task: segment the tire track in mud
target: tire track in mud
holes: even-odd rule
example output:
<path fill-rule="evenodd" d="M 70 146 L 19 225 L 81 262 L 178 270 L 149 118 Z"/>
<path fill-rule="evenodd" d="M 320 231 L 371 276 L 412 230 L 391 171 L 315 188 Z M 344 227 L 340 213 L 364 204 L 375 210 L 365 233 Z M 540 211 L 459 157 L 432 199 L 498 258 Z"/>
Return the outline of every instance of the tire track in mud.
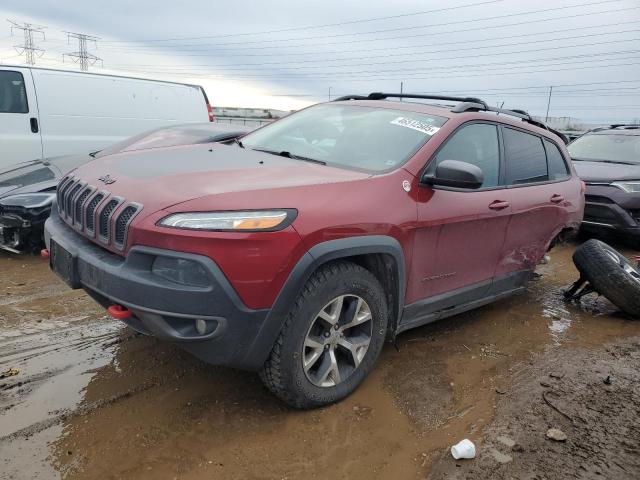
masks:
<path fill-rule="evenodd" d="M 0 372 L 14 367 L 19 373 L 0 382 L 0 442 L 12 439 L 16 433 L 23 436 L 39 432 L 59 423 L 63 419 L 72 414 L 75 406 L 82 398 L 81 391 L 95 371 L 112 361 L 115 346 L 130 339 L 132 334 L 123 333 L 123 326 L 115 321 L 94 320 L 75 322 L 60 329 L 5 338 L 0 344 Z M 60 384 L 65 387 L 60 395 Z"/>
<path fill-rule="evenodd" d="M 138 394 L 155 387 L 161 386 L 162 381 L 143 384 L 116 395 L 96 401 L 86 405 L 82 405 L 74 409 L 65 409 L 48 412 L 49 418 L 39 421 L 21 429 L 0 437 L 0 442 L 7 441 L 12 441 L 22 437 L 26 439 L 45 430 L 61 423 L 61 422 L 85 415 L 112 405 L 118 402 L 132 397 Z"/>

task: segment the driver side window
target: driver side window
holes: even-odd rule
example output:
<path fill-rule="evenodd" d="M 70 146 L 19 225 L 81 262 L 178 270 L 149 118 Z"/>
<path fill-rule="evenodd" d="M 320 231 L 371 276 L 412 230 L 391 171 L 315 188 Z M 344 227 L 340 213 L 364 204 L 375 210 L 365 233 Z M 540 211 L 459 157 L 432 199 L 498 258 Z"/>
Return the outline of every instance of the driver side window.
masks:
<path fill-rule="evenodd" d="M 489 124 L 477 123 L 463 127 L 451 136 L 437 154 L 434 160 L 434 168 L 444 160 L 455 160 L 470 163 L 480 168 L 484 175 L 484 181 L 481 188 L 491 188 L 499 185 L 500 163 L 499 148 L 497 126 Z"/>

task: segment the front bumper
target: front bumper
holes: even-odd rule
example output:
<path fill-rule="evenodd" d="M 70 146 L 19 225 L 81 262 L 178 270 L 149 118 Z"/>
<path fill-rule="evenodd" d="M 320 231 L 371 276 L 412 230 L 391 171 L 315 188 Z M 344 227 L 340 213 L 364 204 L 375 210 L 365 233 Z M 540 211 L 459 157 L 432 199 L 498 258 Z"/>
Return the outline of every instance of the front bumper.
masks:
<path fill-rule="evenodd" d="M 138 331 L 171 341 L 203 360 L 211 363 L 249 369 L 259 368 L 264 360 L 264 352 L 271 348 L 261 344 L 259 333 L 269 310 L 253 310 L 246 307 L 217 265 L 209 257 L 142 246 L 134 246 L 125 258 L 107 251 L 78 234 L 60 220 L 55 207 L 45 226 L 45 241 L 51 253 L 51 268 L 73 288 L 82 288 L 95 300 L 105 308 L 115 303 L 129 308 L 134 314 L 124 321 Z M 206 272 L 207 286 L 193 286 L 176 283 L 152 273 L 152 264 L 159 257 L 178 258 L 198 263 Z M 195 325 L 197 320 L 204 320 L 207 328 L 200 334 Z"/>
<path fill-rule="evenodd" d="M 30 250 L 37 250 L 41 249 L 43 230 L 45 221 L 49 214 L 50 208 L 45 210 L 15 209 L 15 211 L 4 211 L 9 209 L 0 207 L 0 249 L 6 250 L 15 253 L 19 253 Z"/>
<path fill-rule="evenodd" d="M 629 237 L 640 238 L 640 195 L 626 193 L 615 187 L 604 185 L 600 186 L 588 185 L 586 195 L 585 212 L 582 227 L 587 230 L 617 233 Z"/>

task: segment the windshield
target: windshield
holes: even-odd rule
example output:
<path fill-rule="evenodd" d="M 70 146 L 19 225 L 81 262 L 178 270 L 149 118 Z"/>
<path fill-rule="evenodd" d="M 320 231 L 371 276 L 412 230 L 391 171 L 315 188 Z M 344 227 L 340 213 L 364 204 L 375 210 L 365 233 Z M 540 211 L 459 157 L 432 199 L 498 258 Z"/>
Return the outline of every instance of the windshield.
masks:
<path fill-rule="evenodd" d="M 247 135 L 242 140 L 243 145 L 247 148 L 277 152 L 286 152 L 291 155 L 324 162 L 328 164 L 377 172 L 395 169 L 404 163 L 435 134 L 447 119 L 442 117 L 398 110 L 339 104 L 322 104 L 303 110 Z"/>
<path fill-rule="evenodd" d="M 640 135 L 618 134 L 608 134 L 587 134 L 577 139 L 567 147 L 572 158 L 578 160 L 601 161 L 629 163 L 635 163 L 640 164 Z"/>

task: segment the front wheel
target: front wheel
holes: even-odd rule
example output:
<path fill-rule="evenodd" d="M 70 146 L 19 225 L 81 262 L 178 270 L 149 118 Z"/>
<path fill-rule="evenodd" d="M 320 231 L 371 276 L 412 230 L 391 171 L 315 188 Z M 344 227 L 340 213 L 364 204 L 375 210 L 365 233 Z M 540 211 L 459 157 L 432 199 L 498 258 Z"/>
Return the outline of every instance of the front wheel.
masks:
<path fill-rule="evenodd" d="M 383 288 L 371 272 L 351 262 L 339 262 L 322 267 L 309 279 L 287 316 L 284 325 L 271 353 L 260 374 L 262 380 L 274 394 L 287 403 L 297 408 L 314 408 L 338 401 L 353 392 L 371 371 L 383 347 L 387 326 L 387 307 Z"/>

